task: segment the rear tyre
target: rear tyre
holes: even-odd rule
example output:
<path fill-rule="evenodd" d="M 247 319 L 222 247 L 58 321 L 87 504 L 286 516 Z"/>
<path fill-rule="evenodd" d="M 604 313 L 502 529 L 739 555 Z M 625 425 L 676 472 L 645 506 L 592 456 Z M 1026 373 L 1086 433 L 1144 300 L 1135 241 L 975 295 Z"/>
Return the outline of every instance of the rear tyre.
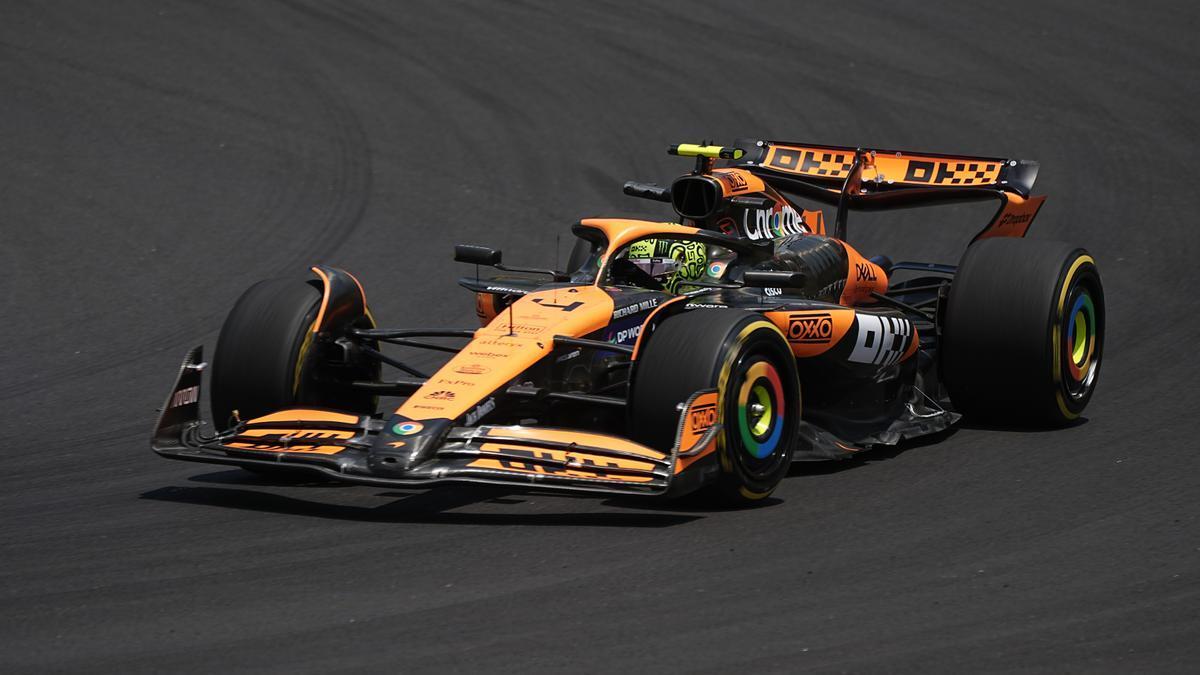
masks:
<path fill-rule="evenodd" d="M 313 328 L 322 297 L 317 287 L 302 280 L 277 279 L 259 282 L 245 292 L 228 315 L 222 328 L 213 360 L 211 395 L 213 417 L 218 427 L 227 427 L 235 409 L 242 420 L 248 420 L 283 408 L 304 405 L 332 408 L 362 414 L 374 414 L 376 398 L 372 395 L 347 390 L 335 383 L 339 379 L 378 379 L 379 363 L 362 364 L 340 369 L 336 373 L 323 361 Z M 364 315 L 360 323 L 370 323 Z"/>
<path fill-rule="evenodd" d="M 996 238 L 978 241 L 965 252 L 950 290 L 942 339 L 941 358 L 943 378 L 955 407 L 971 418 L 1012 424 L 1061 426 L 1076 419 L 1086 407 L 1094 391 L 1101 362 L 1105 331 L 1105 309 L 1102 283 L 1094 260 L 1085 250 L 1065 243 L 1011 238 Z"/>
<path fill-rule="evenodd" d="M 724 427 L 718 438 L 720 473 L 715 483 L 705 492 L 713 501 L 727 505 L 743 505 L 764 499 L 772 493 L 787 472 L 798 433 L 801 404 L 795 360 L 783 335 L 775 325 L 757 314 L 735 310 L 696 310 L 664 320 L 649 340 L 635 366 L 631 396 L 631 422 L 634 438 L 652 447 L 667 450 L 674 443 L 680 412 L 676 407 L 698 390 L 718 388 L 719 422 Z"/>

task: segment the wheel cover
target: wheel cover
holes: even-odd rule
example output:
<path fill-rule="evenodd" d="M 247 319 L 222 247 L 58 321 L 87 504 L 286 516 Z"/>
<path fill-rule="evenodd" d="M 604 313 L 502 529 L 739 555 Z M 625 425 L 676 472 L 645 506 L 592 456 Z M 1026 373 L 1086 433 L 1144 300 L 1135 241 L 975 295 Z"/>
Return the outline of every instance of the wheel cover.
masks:
<path fill-rule="evenodd" d="M 1064 382 L 1068 394 L 1075 399 L 1083 398 L 1092 386 L 1099 362 L 1096 311 L 1091 295 L 1086 286 L 1080 285 L 1073 290 L 1068 305 L 1071 309 L 1064 316 L 1064 341 L 1062 346 L 1065 375 Z"/>
<path fill-rule="evenodd" d="M 776 369 L 769 361 L 756 361 L 744 372 L 737 400 L 737 426 L 744 450 L 755 459 L 763 459 L 769 457 L 779 444 L 784 426 L 783 411 L 784 394 L 782 382 Z"/>

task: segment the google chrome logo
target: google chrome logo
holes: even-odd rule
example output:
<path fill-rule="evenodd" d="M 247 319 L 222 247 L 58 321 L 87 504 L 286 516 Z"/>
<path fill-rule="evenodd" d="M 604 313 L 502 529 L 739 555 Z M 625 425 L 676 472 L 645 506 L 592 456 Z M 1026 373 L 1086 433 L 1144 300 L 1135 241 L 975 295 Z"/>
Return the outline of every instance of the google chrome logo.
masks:
<path fill-rule="evenodd" d="M 392 430 L 394 434 L 402 436 L 412 435 L 418 433 L 423 430 L 423 425 L 418 422 L 410 422 L 397 423 Z"/>

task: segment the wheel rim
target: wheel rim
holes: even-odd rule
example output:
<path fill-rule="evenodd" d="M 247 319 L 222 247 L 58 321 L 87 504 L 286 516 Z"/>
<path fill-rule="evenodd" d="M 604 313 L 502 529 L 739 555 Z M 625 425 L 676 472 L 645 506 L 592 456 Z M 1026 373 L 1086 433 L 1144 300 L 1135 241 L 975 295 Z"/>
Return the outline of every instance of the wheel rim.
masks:
<path fill-rule="evenodd" d="M 1064 376 L 1063 380 L 1068 394 L 1075 400 L 1083 398 L 1093 385 L 1098 368 L 1100 356 L 1099 352 L 1096 308 L 1089 290 L 1085 285 L 1079 285 L 1073 290 L 1067 306 L 1071 308 L 1064 316 L 1064 341 L 1061 347 L 1063 351 Z"/>
<path fill-rule="evenodd" d="M 737 424 L 744 451 L 754 459 L 761 460 L 771 456 L 780 442 L 784 425 L 783 412 L 784 391 L 781 379 L 775 367 L 769 361 L 755 361 L 745 372 L 738 392 L 737 415 Z"/>

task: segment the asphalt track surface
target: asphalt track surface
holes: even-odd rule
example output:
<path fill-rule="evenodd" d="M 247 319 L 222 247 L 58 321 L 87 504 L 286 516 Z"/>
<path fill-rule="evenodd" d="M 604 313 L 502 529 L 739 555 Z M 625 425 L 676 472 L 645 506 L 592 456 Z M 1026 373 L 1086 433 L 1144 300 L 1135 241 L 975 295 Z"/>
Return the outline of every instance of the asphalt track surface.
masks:
<path fill-rule="evenodd" d="M 1196 4 L 1003 3 L 727 3 L 243 2 L 3 2 L 0 6 L 0 416 L 0 670 L 211 671 L 221 669 L 446 671 L 1193 671 L 1200 660 L 1200 459 L 1197 454 L 1197 117 L 1200 82 Z M 1083 243 L 1097 256 L 1107 292 L 1110 330 L 1099 389 L 1081 425 L 1052 433 L 966 427 L 935 442 L 794 471 L 765 507 L 741 511 L 468 489 L 413 493 L 358 487 L 272 485 L 235 470 L 161 461 L 148 451 L 148 432 L 185 349 L 202 342 L 212 348 L 225 311 L 248 284 L 323 261 L 356 271 L 386 325 L 469 326 L 472 299 L 453 283 L 452 243 L 498 245 L 513 264 L 553 262 L 556 236 L 581 215 L 668 214 L 620 194 L 623 180 L 668 180 L 688 165 L 663 153 L 670 142 L 757 136 L 1040 159 L 1039 191 L 1051 195 L 1031 236 Z M 850 238 L 866 252 L 954 262 L 990 206 L 855 217 Z"/>

